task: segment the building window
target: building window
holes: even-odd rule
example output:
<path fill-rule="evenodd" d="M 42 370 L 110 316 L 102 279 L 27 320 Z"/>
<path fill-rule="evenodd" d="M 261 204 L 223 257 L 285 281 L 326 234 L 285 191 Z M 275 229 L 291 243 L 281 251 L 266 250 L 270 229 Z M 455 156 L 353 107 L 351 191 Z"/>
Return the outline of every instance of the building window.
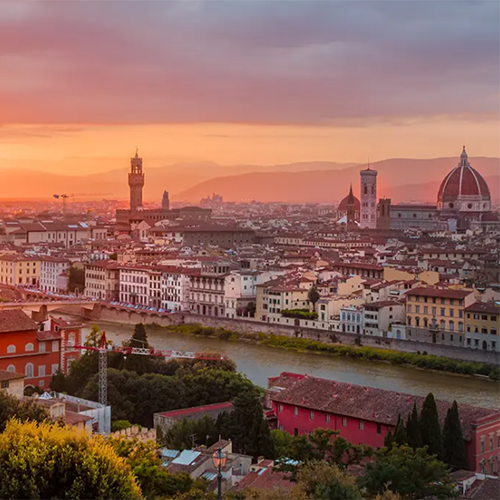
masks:
<path fill-rule="evenodd" d="M 314 411 L 311 410 L 310 413 L 310 420 L 314 420 Z"/>
<path fill-rule="evenodd" d="M 377 423 L 377 434 L 381 434 L 382 432 L 381 424 L 379 423 Z"/>
<path fill-rule="evenodd" d="M 13 373 L 15 373 L 15 367 L 14 365 L 10 365 L 7 367 L 7 371 Z"/>
<path fill-rule="evenodd" d="M 33 377 L 34 369 L 33 364 L 31 363 L 27 363 L 25 366 L 25 374 L 27 378 L 31 378 Z M 484 446 L 484 443 L 483 444 Z"/>
<path fill-rule="evenodd" d="M 342 426 L 346 427 L 347 425 L 347 419 L 346 417 L 342 417 Z"/>
<path fill-rule="evenodd" d="M 8 389 L 9 387 L 9 381 L 5 380 L 6 381 L 1 381 L 1 383 L 0 388 L 3 389 Z"/>
<path fill-rule="evenodd" d="M 493 451 L 494 445 L 493 435 L 490 435 L 489 440 L 489 448 L 490 452 L 492 449 Z"/>
<path fill-rule="evenodd" d="M 279 411 L 280 413 L 283 412 L 283 406 L 280 402 L 279 407 Z"/>
<path fill-rule="evenodd" d="M 299 413 L 299 410 L 297 406 L 295 406 L 294 409 L 294 416 L 296 416 L 297 417 Z"/>
<path fill-rule="evenodd" d="M 325 416 L 325 419 L 326 423 L 330 423 L 330 415 L 328 412 Z"/>
<path fill-rule="evenodd" d="M 55 340 L 53 340 L 52 343 L 52 352 L 58 352 L 59 350 L 59 341 Z"/>
<path fill-rule="evenodd" d="M 7 348 L 7 353 L 10 354 L 15 353 L 16 351 L 16 346 L 11 344 Z"/>
<path fill-rule="evenodd" d="M 27 352 L 34 351 L 34 347 L 33 343 L 27 343 L 25 346 L 25 351 Z"/>
<path fill-rule="evenodd" d="M 56 374 L 59 369 L 59 364 L 52 364 L 51 369 L 51 375 Z"/>
<path fill-rule="evenodd" d="M 46 373 L 45 372 L 45 365 L 40 365 L 38 368 L 38 377 L 45 377 Z"/>
<path fill-rule="evenodd" d="M 364 422 L 361 420 L 359 420 L 359 430 L 363 430 L 364 428 Z"/>
<path fill-rule="evenodd" d="M 485 451 L 485 440 L 484 435 L 482 438 L 481 436 L 480 447 L 480 452 L 482 455 Z"/>
<path fill-rule="evenodd" d="M 39 342 L 39 352 L 41 353 L 45 353 L 46 351 L 46 346 L 45 342 Z"/>

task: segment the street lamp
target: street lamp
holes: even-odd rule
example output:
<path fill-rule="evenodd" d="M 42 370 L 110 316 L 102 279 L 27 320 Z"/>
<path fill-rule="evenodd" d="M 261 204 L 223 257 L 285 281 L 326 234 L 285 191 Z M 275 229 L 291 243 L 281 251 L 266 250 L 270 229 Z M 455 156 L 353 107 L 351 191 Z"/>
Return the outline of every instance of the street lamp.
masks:
<path fill-rule="evenodd" d="M 222 500 L 222 468 L 226 465 L 227 457 L 222 451 L 221 446 L 213 453 L 212 458 L 214 467 L 219 471 L 217 476 L 218 482 L 218 500 Z"/>

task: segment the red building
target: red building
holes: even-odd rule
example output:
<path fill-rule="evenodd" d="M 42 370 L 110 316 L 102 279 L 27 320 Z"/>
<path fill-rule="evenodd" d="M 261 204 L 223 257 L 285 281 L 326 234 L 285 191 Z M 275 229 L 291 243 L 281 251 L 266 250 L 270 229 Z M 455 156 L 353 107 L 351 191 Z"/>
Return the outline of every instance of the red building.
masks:
<path fill-rule="evenodd" d="M 419 411 L 425 398 L 417 396 L 308 376 L 284 372 L 278 377 L 270 377 L 267 395 L 276 418 L 278 428 L 291 434 L 297 435 L 311 432 L 317 428 L 325 428 L 339 431 L 340 435 L 354 444 L 365 444 L 377 449 L 383 447 L 385 437 L 389 430 L 394 431 L 399 415 L 405 419 L 412 410 L 415 402 Z M 470 470 L 492 474 L 499 474 L 500 452 L 500 409 L 489 409 L 460 404 L 459 409 L 467 451 Z M 436 401 L 440 420 L 442 425 L 451 402 Z"/>
<path fill-rule="evenodd" d="M 10 372 L 25 374 L 25 387 L 33 387 L 48 388 L 53 374 L 61 368 L 65 373 L 72 359 L 76 359 L 80 353 L 69 348 L 68 344 L 79 345 L 81 332 L 80 326 L 75 326 L 50 318 L 45 322 L 39 324 L 30 318 L 20 309 L 0 311 L 0 369 L 6 370 Z M 68 341 L 74 337 L 75 342 Z"/>

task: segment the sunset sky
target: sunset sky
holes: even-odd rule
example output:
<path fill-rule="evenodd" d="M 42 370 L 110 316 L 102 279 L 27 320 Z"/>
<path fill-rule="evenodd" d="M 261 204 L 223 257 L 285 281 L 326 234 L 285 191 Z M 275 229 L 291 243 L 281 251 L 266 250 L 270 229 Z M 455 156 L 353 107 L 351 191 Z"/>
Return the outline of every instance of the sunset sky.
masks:
<path fill-rule="evenodd" d="M 181 0 L 177 1 L 1 1 L 0 11 L 0 167 L 13 167 L 81 174 L 126 167 L 136 145 L 151 167 L 180 161 L 211 160 L 222 164 L 243 163 L 271 164 L 311 160 L 362 162 L 393 157 L 427 158 L 458 155 L 464 142 L 472 156 L 500 156 L 499 103 L 500 46 L 499 31 L 500 1 L 457 1 L 252 1 Z"/>

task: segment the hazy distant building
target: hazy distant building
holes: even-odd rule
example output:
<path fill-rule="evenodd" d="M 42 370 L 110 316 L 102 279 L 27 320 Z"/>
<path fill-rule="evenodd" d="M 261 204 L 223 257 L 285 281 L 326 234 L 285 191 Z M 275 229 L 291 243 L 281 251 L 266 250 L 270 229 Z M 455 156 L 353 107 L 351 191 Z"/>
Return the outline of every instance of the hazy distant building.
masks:
<path fill-rule="evenodd" d="M 157 209 L 149 210 L 143 210 L 143 194 L 144 180 L 143 163 L 136 150 L 135 156 L 131 160 L 131 170 L 128 176 L 128 181 L 130 189 L 130 210 L 116 210 L 116 228 L 117 232 L 132 234 L 139 224 L 144 221 L 151 226 L 158 222 L 165 220 L 169 220 L 173 221 L 177 220 L 206 221 L 210 221 L 211 217 L 211 210 L 197 207 L 187 207 L 170 210 L 169 196 L 167 191 L 164 192 L 162 200 L 162 207 Z"/>
<path fill-rule="evenodd" d="M 162 209 L 167 210 L 171 209 L 170 208 L 169 194 L 168 191 L 164 191 L 162 198 Z"/>
<path fill-rule="evenodd" d="M 376 229 L 377 209 L 377 171 L 373 170 L 368 165 L 368 168 L 360 172 L 361 188 L 360 228 L 372 229 Z"/>
<path fill-rule="evenodd" d="M 391 215 L 390 217 L 391 209 L 391 199 L 379 199 L 377 210 L 377 221 L 376 225 L 377 229 L 386 230 L 391 229 Z"/>
<path fill-rule="evenodd" d="M 214 193 L 213 192 L 212 197 L 209 196 L 200 200 L 200 207 L 207 208 L 216 208 L 222 205 L 224 201 L 222 196 L 218 194 Z"/>

